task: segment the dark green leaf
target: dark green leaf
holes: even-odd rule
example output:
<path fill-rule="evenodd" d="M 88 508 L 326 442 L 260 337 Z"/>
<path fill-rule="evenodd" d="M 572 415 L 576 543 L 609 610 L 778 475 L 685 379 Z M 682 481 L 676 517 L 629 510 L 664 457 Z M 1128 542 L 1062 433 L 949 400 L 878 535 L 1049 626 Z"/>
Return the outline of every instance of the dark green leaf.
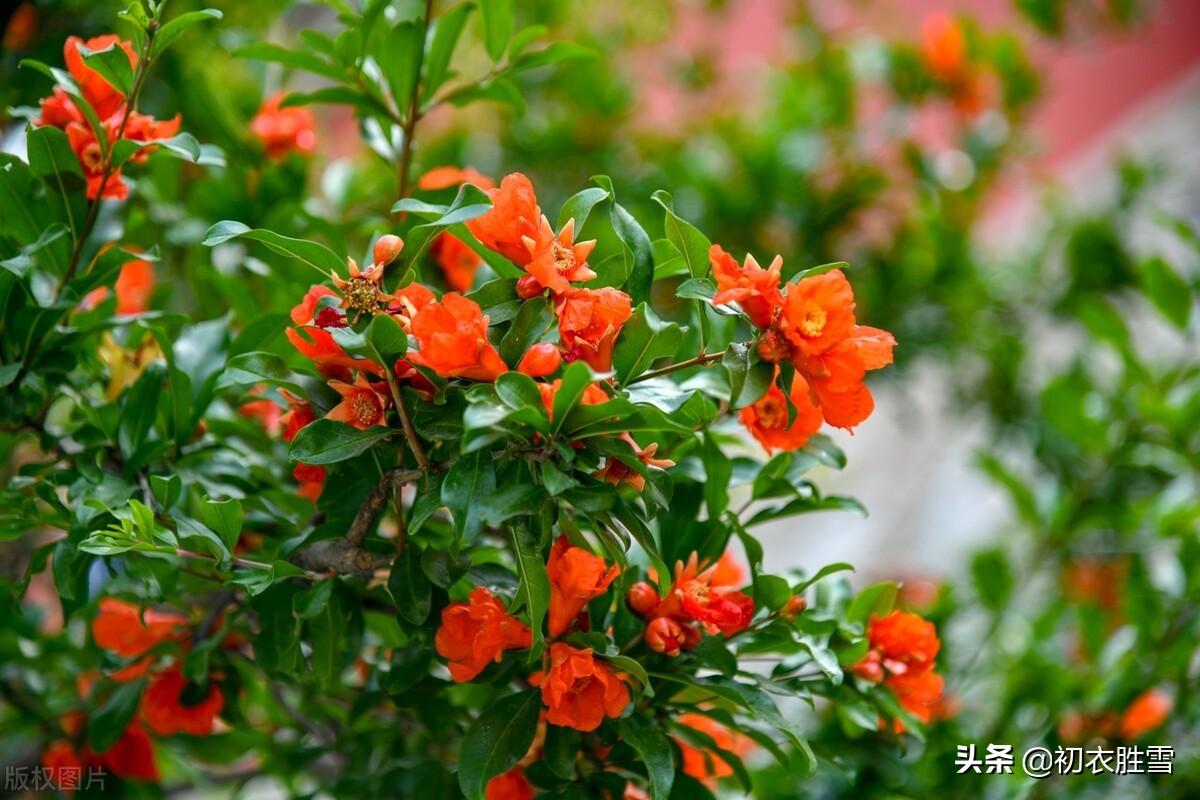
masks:
<path fill-rule="evenodd" d="M 292 460 L 315 465 L 326 465 L 352 458 L 362 453 L 374 444 L 396 433 L 393 429 L 382 426 L 374 426 L 365 430 L 360 430 L 346 424 L 326 419 L 318 419 L 301 429 L 291 444 L 289 456 Z"/>
<path fill-rule="evenodd" d="M 613 366 L 620 383 L 626 383 L 651 368 L 655 361 L 664 357 L 677 355 L 682 341 L 682 333 L 676 323 L 661 321 L 646 303 L 641 303 L 631 318 L 623 327 L 617 339 L 613 355 Z"/>
<path fill-rule="evenodd" d="M 648 774 L 652 800 L 666 800 L 670 794 L 675 777 L 675 768 L 673 758 L 673 746 L 669 737 L 651 721 L 637 713 L 618 722 L 619 737 L 625 743 L 632 747 L 638 755 Z"/>
<path fill-rule="evenodd" d="M 534 689 L 501 698 L 475 720 L 464 737 L 459 755 L 459 785 L 468 800 L 484 800 L 487 783 L 492 778 L 507 772 L 524 757 L 533 741 L 542 705 L 539 691 Z"/>
<path fill-rule="evenodd" d="M 87 727 L 87 740 L 93 752 L 106 753 L 120 740 L 138 708 L 146 681 L 143 679 L 126 683 L 118 683 L 103 705 L 89 715 Z"/>

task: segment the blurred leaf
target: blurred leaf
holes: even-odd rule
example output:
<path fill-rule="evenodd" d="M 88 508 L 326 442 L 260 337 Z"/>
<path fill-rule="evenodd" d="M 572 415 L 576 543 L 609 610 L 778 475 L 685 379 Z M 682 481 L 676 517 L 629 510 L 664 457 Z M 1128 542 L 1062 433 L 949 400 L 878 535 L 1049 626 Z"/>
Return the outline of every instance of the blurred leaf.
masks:
<path fill-rule="evenodd" d="M 1186 330 L 1191 312 L 1193 297 L 1186 281 L 1160 257 L 1153 257 L 1144 262 L 1141 267 L 1141 279 L 1142 291 L 1146 296 L 1171 323 L 1181 330 Z"/>
<path fill-rule="evenodd" d="M 240 222 L 226 220 L 215 224 L 208 231 L 202 243 L 210 247 L 224 243 L 234 238 L 243 237 L 259 241 L 276 253 L 298 259 L 326 276 L 340 272 L 344 267 L 342 260 L 325 246 L 314 242 L 283 236 L 270 231 L 259 229 L 252 229 Z"/>
<path fill-rule="evenodd" d="M 479 0 L 485 48 L 492 61 L 499 62 L 504 55 L 514 28 L 514 15 L 513 0 Z"/>

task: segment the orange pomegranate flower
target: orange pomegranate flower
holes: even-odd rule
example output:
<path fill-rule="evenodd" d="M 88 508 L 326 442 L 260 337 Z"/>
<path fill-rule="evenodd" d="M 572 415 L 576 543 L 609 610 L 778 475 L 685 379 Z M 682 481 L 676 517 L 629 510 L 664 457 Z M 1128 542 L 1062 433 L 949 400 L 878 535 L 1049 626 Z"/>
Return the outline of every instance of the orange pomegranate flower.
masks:
<path fill-rule="evenodd" d="M 389 396 L 379 391 L 370 384 L 363 373 L 359 373 L 353 385 L 337 380 L 331 380 L 329 384 L 343 399 L 326 414 L 326 418 L 348 424 L 360 430 L 364 430 L 377 425 L 386 425 L 385 412 L 391 401 Z"/>
<path fill-rule="evenodd" d="M 710 263 L 717 286 L 717 290 L 712 299 L 712 305 L 721 305 L 736 302 L 756 326 L 764 330 L 769 329 L 784 301 L 780 290 L 782 258 L 777 255 L 766 270 L 762 269 L 752 255 L 747 254 L 743 266 L 739 267 L 735 259 L 719 245 L 712 245 L 709 252 Z"/>
<path fill-rule="evenodd" d="M 107 597 L 100 600 L 98 612 L 92 622 L 91 631 L 96 646 L 127 659 L 138 658 L 163 642 L 178 641 L 184 638 L 187 619 L 183 614 L 146 609 L 143 614 L 137 605 L 115 598 Z"/>
<path fill-rule="evenodd" d="M 930 15 L 922 21 L 920 29 L 920 53 L 926 68 L 934 75 L 944 81 L 955 81 L 962 75 L 967 65 L 967 54 L 966 41 L 958 22 L 946 13 Z"/>
<path fill-rule="evenodd" d="M 112 171 L 106 181 L 104 174 L 104 159 L 99 142 L 91 128 L 83 122 L 73 121 L 67 125 L 66 130 L 69 144 L 79 160 L 80 165 L 87 184 L 86 195 L 88 199 L 109 199 L 124 200 L 128 195 L 128 186 L 123 180 L 120 169 Z M 104 123 L 106 135 L 112 141 L 116 134 L 116 124 Z"/>
<path fill-rule="evenodd" d="M 716 753 L 693 746 L 682 738 L 675 738 L 676 743 L 679 747 L 683 758 L 682 768 L 684 773 L 712 787 L 719 778 L 727 777 L 733 774 L 733 769 Z M 687 713 L 679 716 L 677 721 L 681 724 L 705 734 L 712 738 L 717 747 L 736 756 L 743 756 L 753 748 L 751 740 L 747 737 L 726 727 L 702 714 Z"/>
<path fill-rule="evenodd" d="M 389 313 L 397 319 L 406 332 L 411 333 L 413 319 L 419 311 L 437 299 L 433 291 L 421 284 L 414 282 L 393 292 L 394 301 L 389 307 Z"/>
<path fill-rule="evenodd" d="M 901 674 L 931 669 L 941 644 L 935 626 L 930 622 L 911 612 L 894 611 L 885 616 L 871 619 L 867 632 L 871 650 L 879 654 L 882 666 L 891 674 Z"/>
<path fill-rule="evenodd" d="M 241 404 L 238 409 L 239 416 L 257 420 L 269 437 L 279 433 L 283 411 L 278 404 L 269 399 L 258 399 Z M 264 386 L 256 386 L 249 391 L 251 395 L 261 395 L 264 390 Z"/>
<path fill-rule="evenodd" d="M 327 471 L 324 466 L 307 464 L 300 462 L 293 468 L 292 475 L 299 485 L 297 494 L 315 504 L 322 493 L 327 475 Z"/>
<path fill-rule="evenodd" d="M 112 34 L 106 34 L 83 40 L 76 36 L 69 36 L 64 45 L 64 58 L 68 71 L 78 86 L 82 95 L 94 109 L 98 118 L 107 120 L 123 108 L 125 96 L 110 84 L 98 72 L 87 66 L 79 49 L 81 44 L 91 51 L 98 51 L 115 46 L 124 52 L 128 59 L 132 68 L 137 68 L 138 57 L 132 43 Z"/>
<path fill-rule="evenodd" d="M 292 321 L 297 325 L 315 325 L 322 328 L 341 327 L 346 326 L 343 313 L 337 308 L 327 303 L 318 313 L 317 306 L 323 297 L 338 298 L 338 294 L 328 287 L 323 285 L 313 285 L 306 293 L 303 299 L 291 309 L 290 314 Z"/>
<path fill-rule="evenodd" d="M 790 425 L 788 421 L 789 411 L 784 393 L 773 383 L 763 397 L 740 411 L 740 420 L 769 454 L 777 450 L 793 450 L 804 446 L 811 435 L 819 430 L 823 421 L 821 410 L 814 405 L 803 377 L 796 375 L 793 379 L 790 395 L 792 405 L 795 409 L 795 415 Z"/>
<path fill-rule="evenodd" d="M 373 314 L 394 301 L 395 297 L 383 291 L 381 285 L 385 264 L 373 264 L 364 269 L 360 269 L 356 261 L 348 257 L 347 262 L 349 278 L 342 278 L 334 273 L 331 277 L 335 285 L 342 293 L 340 304 L 344 309 L 355 311 L 355 321 L 364 313 Z"/>
<path fill-rule="evenodd" d="M 607 566 L 605 560 L 581 547 L 572 546 L 565 536 L 560 536 L 552 547 L 546 568 L 551 591 L 548 615 L 548 630 L 551 637 L 556 637 L 562 634 L 580 614 L 588 602 L 604 593 L 620 572 L 618 565 Z"/>
<path fill-rule="evenodd" d="M 799 355 L 795 361 L 798 370 L 804 374 L 827 423 L 839 427 L 849 429 L 865 420 L 874 409 L 874 401 L 863 381 L 866 371 L 881 368 L 891 362 L 895 340 L 890 333 L 873 327 L 855 325 L 850 335 L 820 356 L 810 358 Z"/>
<path fill-rule="evenodd" d="M 113 747 L 101 754 L 95 754 L 86 743 L 78 751 L 67 741 L 58 741 L 51 744 L 42 754 L 42 766 L 47 770 L 49 779 L 59 788 L 67 793 L 82 786 L 80 770 L 86 780 L 86 770 L 103 770 L 123 779 L 150 782 L 158 781 L 159 776 L 154 760 L 154 752 L 152 742 L 140 722 L 135 719 L 127 727 L 122 736 Z M 81 715 L 74 715 L 74 721 L 67 717 L 63 718 L 63 728 L 73 736 L 77 736 L 86 722 Z"/>
<path fill-rule="evenodd" d="M 942 677 L 931 670 L 925 670 L 892 675 L 885 680 L 885 686 L 891 689 L 896 696 L 902 708 L 922 722 L 927 724 L 931 721 L 934 709 L 943 692 L 944 682 Z M 900 734 L 905 730 L 903 723 L 896 719 L 893 727 Z"/>
<path fill-rule="evenodd" d="M 189 695 L 195 690 L 179 668 L 175 666 L 155 676 L 151 681 L 142 699 L 141 714 L 146 725 L 157 734 L 165 736 L 184 733 L 194 736 L 206 736 L 211 733 L 214 721 L 223 708 L 224 698 L 217 684 L 210 680 L 207 695 L 197 701 Z"/>
<path fill-rule="evenodd" d="M 283 430 L 282 439 L 289 443 L 293 440 L 300 430 L 315 420 L 315 413 L 310 403 L 292 394 L 286 390 L 280 389 L 280 393 L 288 405 L 288 410 L 281 415 L 278 421 Z"/>
<path fill-rule="evenodd" d="M 541 214 L 534 189 L 528 178 L 523 173 L 513 173 L 503 178 L 499 187 L 486 190 L 493 203 L 492 209 L 486 213 L 466 222 L 467 227 L 480 243 L 522 267 L 529 262 L 530 254 L 524 242 L 525 237 L 538 237 L 538 224 Z"/>
<path fill-rule="evenodd" d="M 569 289 L 571 282 L 580 282 L 594 279 L 597 275 L 587 265 L 586 260 L 596 245 L 595 240 L 575 243 L 574 238 L 574 219 L 569 219 L 560 232 L 555 234 L 544 214 L 540 219 L 536 236 L 524 236 L 523 240 L 529 255 L 524 266 L 527 273 L 555 294 L 561 294 Z"/>
<path fill-rule="evenodd" d="M 500 601 L 485 587 L 477 587 L 471 591 L 468 603 L 457 602 L 447 605 L 442 611 L 441 624 L 435 636 L 435 646 L 438 653 L 449 661 L 448 667 L 454 682 L 470 682 L 491 663 L 500 661 L 503 653 L 508 650 L 529 648 L 531 644 L 531 630 L 508 613 Z"/>
<path fill-rule="evenodd" d="M 161 121 L 147 115 L 136 112 L 130 112 L 122 138 L 140 142 L 150 142 L 171 137 L 178 133 L 183 118 L 178 114 L 169 120 Z M 144 163 L 150 154 L 156 149 L 156 145 L 151 144 L 138 150 L 129 160 L 134 163 Z"/>
<path fill-rule="evenodd" d="M 485 800 L 532 800 L 534 795 L 532 787 L 525 775 L 523 768 L 518 766 L 505 773 L 491 779 L 487 784 Z"/>
<path fill-rule="evenodd" d="M 711 585 L 715 587 L 727 586 L 733 588 L 738 588 L 746 585 L 748 577 L 746 569 L 738 560 L 732 550 L 726 550 L 717 561 L 710 580 Z"/>
<path fill-rule="evenodd" d="M 555 310 L 558 320 L 560 336 L 566 352 L 564 361 L 582 360 L 599 373 L 611 370 L 614 343 L 621 328 L 633 314 L 630 296 L 615 288 L 605 287 L 598 289 L 571 288 L 557 297 Z"/>
<path fill-rule="evenodd" d="M 546 718 L 549 723 L 586 732 L 594 731 L 606 717 L 618 718 L 629 703 L 630 696 L 624 681 L 605 664 L 595 658 L 592 649 L 578 649 L 561 642 L 554 642 L 550 648 L 550 667 L 539 681 L 543 703 L 547 706 Z"/>
<path fill-rule="evenodd" d="M 562 384 L 561 378 L 549 383 L 539 383 L 538 387 L 549 419 L 553 419 L 554 411 L 554 400 Z M 610 399 L 603 389 L 596 383 L 592 383 L 584 390 L 579 403 L 585 405 L 601 404 L 606 402 Z"/>
<path fill-rule="evenodd" d="M 1123 738 L 1129 740 L 1137 739 L 1162 725 L 1171 713 L 1173 706 L 1172 698 L 1160 689 L 1152 688 L 1139 695 L 1124 712 L 1120 721 L 1120 733 Z"/>
<path fill-rule="evenodd" d="M 316 147 L 315 119 L 311 111 L 303 107 L 280 107 L 286 95 L 281 90 L 264 100 L 250 124 L 250 130 L 262 143 L 269 159 L 280 160 L 292 152 L 308 155 L 312 153 Z"/>
<path fill-rule="evenodd" d="M 841 270 L 833 270 L 825 273 L 788 284 L 780 327 L 800 356 L 819 356 L 848 337 L 853 331 L 855 324 L 853 290 Z"/>
<path fill-rule="evenodd" d="M 463 241 L 449 232 L 440 233 L 430 247 L 430 253 L 441 269 L 447 284 L 452 291 L 465 292 L 472 287 L 475 275 L 479 268 L 484 263 L 482 258 Z"/>
<path fill-rule="evenodd" d="M 311 360 L 322 375 L 346 381 L 350 379 L 349 370 L 353 369 L 365 371 L 381 377 L 385 374 L 384 367 L 368 359 L 362 359 L 349 355 L 338 345 L 329 332 L 318 327 L 307 326 L 299 329 L 289 328 L 285 330 L 286 337 L 300 353 Z"/>
<path fill-rule="evenodd" d="M 439 166 L 431 169 L 422 175 L 418 181 L 418 189 L 430 191 L 435 191 L 466 183 L 472 184 L 483 190 L 495 189 L 495 181 L 471 167 L 460 168 L 453 166 Z"/>
<path fill-rule="evenodd" d="M 604 467 L 595 473 L 595 477 L 615 485 L 630 485 L 639 492 L 643 491 L 645 486 L 645 477 L 619 459 L 611 455 L 606 458 Z M 622 438 L 633 448 L 634 453 L 642 463 L 649 467 L 664 469 L 674 466 L 675 461 L 655 457 L 658 443 L 652 443 L 644 448 L 640 447 L 632 437 L 627 434 L 622 434 Z"/>
<path fill-rule="evenodd" d="M 675 578 L 666 596 L 652 613 L 656 617 L 671 617 L 681 622 L 700 622 L 709 633 L 720 633 L 729 636 L 748 628 L 755 611 L 754 601 L 748 596 L 727 586 L 713 585 L 713 579 L 717 571 L 717 564 L 701 570 L 697 553 L 693 552 L 686 563 L 678 561 L 675 567 Z"/>
<path fill-rule="evenodd" d="M 114 287 L 117 300 L 116 312 L 120 315 L 140 314 L 149 308 L 149 302 L 156 283 L 153 264 L 144 260 L 135 259 L 125 263 L 121 268 Z"/>
<path fill-rule="evenodd" d="M 508 368 L 487 338 L 488 318 L 475 302 L 456 293 L 446 293 L 440 302 L 434 301 L 423 307 L 412 320 L 412 333 L 420 350 L 409 357 L 414 364 L 427 367 L 443 377 L 460 377 L 482 381 L 493 381 Z"/>

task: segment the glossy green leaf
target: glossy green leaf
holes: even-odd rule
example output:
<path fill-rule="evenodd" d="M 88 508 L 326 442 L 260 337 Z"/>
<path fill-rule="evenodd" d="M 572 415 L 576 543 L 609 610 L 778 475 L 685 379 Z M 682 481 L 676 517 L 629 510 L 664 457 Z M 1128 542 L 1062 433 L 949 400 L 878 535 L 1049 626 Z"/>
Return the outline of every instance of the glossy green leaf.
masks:
<path fill-rule="evenodd" d="M 364 452 L 373 445 L 397 433 L 394 429 L 382 426 L 375 426 L 362 430 L 346 424 L 327 419 L 318 419 L 301 429 L 291 443 L 289 454 L 291 460 L 314 465 L 326 465 L 352 458 Z"/>
<path fill-rule="evenodd" d="M 459 754 L 458 784 L 468 800 L 484 800 L 487 783 L 492 778 L 508 771 L 524 757 L 533 741 L 542 707 L 540 693 L 536 688 L 501 698 L 476 718 L 464 737 Z"/>

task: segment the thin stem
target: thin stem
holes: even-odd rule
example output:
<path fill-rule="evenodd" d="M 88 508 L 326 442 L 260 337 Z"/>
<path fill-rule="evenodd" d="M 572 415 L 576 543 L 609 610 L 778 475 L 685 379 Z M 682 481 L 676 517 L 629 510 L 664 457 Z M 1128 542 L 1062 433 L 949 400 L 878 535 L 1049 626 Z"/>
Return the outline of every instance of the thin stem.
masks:
<path fill-rule="evenodd" d="M 403 138 L 399 162 L 397 167 L 398 199 L 403 199 L 409 195 L 413 152 L 413 142 L 417 125 L 421 118 L 420 96 L 422 84 L 420 77 L 424 59 L 424 48 L 422 47 L 418 55 L 416 69 L 417 79 L 413 81 L 413 87 L 409 98 L 407 114 L 402 125 Z M 427 37 L 433 11 L 434 0 L 426 0 L 423 21 L 421 41 L 424 42 Z"/>
<path fill-rule="evenodd" d="M 406 440 L 421 470 L 428 470 L 429 462 L 418 435 L 412 422 L 397 381 L 392 371 L 385 368 L 385 375 L 393 402 L 396 408 Z"/>
<path fill-rule="evenodd" d="M 272 570 L 272 564 L 236 557 L 230 560 L 233 565 L 250 569 L 265 570 Z M 217 559 L 209 555 L 176 547 L 175 554 L 180 557 L 212 563 L 216 563 Z M 312 581 L 322 581 L 334 576 L 331 574 L 326 574 L 305 570 L 303 576 Z"/>
<path fill-rule="evenodd" d="M 715 353 L 702 353 L 694 358 L 672 364 L 657 370 L 645 373 L 629 382 L 631 384 L 637 383 L 677 371 L 695 366 L 705 366 L 721 359 L 727 351 L 723 350 Z"/>
<path fill-rule="evenodd" d="M 139 60 L 134 82 L 126 102 L 122 118 L 114 138 L 110 141 L 96 195 L 90 203 L 85 221 L 75 236 L 73 249 L 65 272 L 54 293 L 56 300 L 64 287 L 72 281 L 77 271 L 84 247 L 96 223 L 105 188 L 113 174 L 113 156 L 116 143 L 121 141 L 150 67 L 150 51 L 158 25 L 151 21 Z M 39 350 L 42 338 L 31 343 L 24 352 L 19 370 L 9 386 L 14 391 L 20 386 Z"/>

